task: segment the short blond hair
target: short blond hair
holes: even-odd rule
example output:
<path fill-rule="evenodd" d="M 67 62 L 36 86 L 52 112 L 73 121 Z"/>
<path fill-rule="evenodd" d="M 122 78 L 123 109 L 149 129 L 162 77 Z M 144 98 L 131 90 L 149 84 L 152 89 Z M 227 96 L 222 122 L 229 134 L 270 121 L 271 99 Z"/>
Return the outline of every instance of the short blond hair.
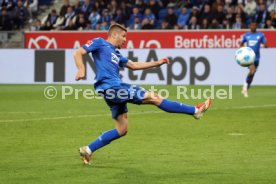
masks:
<path fill-rule="evenodd" d="M 113 31 L 116 31 L 121 30 L 127 32 L 127 30 L 123 25 L 116 23 L 112 24 L 111 24 L 108 30 L 108 35 L 110 36 Z"/>

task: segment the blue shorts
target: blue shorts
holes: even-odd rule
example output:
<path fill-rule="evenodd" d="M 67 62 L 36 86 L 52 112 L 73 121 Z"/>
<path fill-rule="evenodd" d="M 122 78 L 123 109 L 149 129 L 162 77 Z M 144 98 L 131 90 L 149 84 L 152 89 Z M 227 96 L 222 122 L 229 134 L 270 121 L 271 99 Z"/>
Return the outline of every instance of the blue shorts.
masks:
<path fill-rule="evenodd" d="M 124 83 L 122 83 L 118 86 L 117 86 L 107 89 L 102 92 L 98 92 L 105 100 L 107 104 L 112 112 L 112 118 L 115 119 L 120 115 L 124 113 L 128 112 L 127 105 L 127 103 L 131 103 L 140 105 L 143 101 L 145 94 L 146 90 L 137 86 Z"/>

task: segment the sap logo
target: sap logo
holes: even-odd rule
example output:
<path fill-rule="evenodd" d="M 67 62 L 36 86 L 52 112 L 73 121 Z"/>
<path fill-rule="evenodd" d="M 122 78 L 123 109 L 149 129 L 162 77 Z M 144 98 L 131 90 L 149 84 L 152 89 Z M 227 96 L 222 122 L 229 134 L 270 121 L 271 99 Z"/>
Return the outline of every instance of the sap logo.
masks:
<path fill-rule="evenodd" d="M 256 40 L 249 40 L 248 45 L 250 46 L 254 46 L 259 42 Z"/>
<path fill-rule="evenodd" d="M 112 53 L 111 54 L 111 61 L 117 64 L 119 63 L 119 59 L 116 54 Z"/>
<path fill-rule="evenodd" d="M 188 58 L 191 60 L 187 61 L 182 57 L 178 56 L 174 57 L 175 58 L 169 57 L 171 64 L 167 65 L 167 69 L 166 72 L 163 72 L 160 67 L 150 68 L 152 69 L 143 70 L 141 74 L 140 75 L 131 70 L 128 70 L 128 75 L 127 75 L 130 81 L 142 81 L 149 80 L 148 76 L 151 74 L 154 74 L 158 76 L 159 81 L 166 81 L 166 84 L 173 84 L 175 80 L 176 81 L 183 81 L 187 76 L 189 79 L 189 84 L 195 84 L 197 80 L 198 81 L 203 81 L 207 79 L 209 77 L 211 69 L 210 63 L 207 58 L 206 58 L 202 56 L 195 58 L 197 57 L 192 57 Z M 150 50 L 147 57 L 146 61 L 156 61 L 159 59 L 155 50 Z M 139 60 L 137 56 L 136 58 L 133 51 L 129 51 L 128 54 L 128 59 L 132 60 L 132 61 L 136 62 Z M 201 72 L 197 72 L 196 67 L 198 64 L 203 65 L 203 71 Z M 178 63 L 180 72 L 178 72 L 174 69 L 173 65 L 177 64 L 175 63 Z"/>
<path fill-rule="evenodd" d="M 56 38 L 49 38 L 46 36 L 40 36 L 36 38 L 30 38 L 28 45 L 28 48 L 34 48 L 38 49 L 43 48 L 47 49 L 52 48 L 59 48 L 57 47 L 57 43 L 55 39 Z"/>
<path fill-rule="evenodd" d="M 63 50 L 35 50 L 35 64 L 34 69 L 35 67 L 34 80 L 36 82 L 46 82 L 46 77 L 47 73 L 46 68 L 47 63 L 52 63 L 53 65 L 53 82 L 65 82 L 65 51 Z"/>
<path fill-rule="evenodd" d="M 123 81 L 125 77 L 130 81 L 149 81 L 152 74 L 157 76 L 160 82 L 164 81 L 168 84 L 174 84 L 174 82 L 182 81 L 188 78 L 189 84 L 196 84 L 196 82 L 205 80 L 209 77 L 211 70 L 211 66 L 209 61 L 205 56 L 192 57 L 185 59 L 179 55 L 174 57 L 170 57 L 171 64 L 167 65 L 166 70 L 162 71 L 160 67 L 150 68 L 152 69 L 142 70 L 141 74 L 131 70 L 127 70 L 126 75 L 122 75 Z M 35 50 L 35 82 L 46 82 L 46 63 L 53 63 L 53 76 L 54 82 L 65 82 L 65 76 L 66 72 L 65 67 L 65 50 Z M 87 70 L 91 70 L 95 75 L 96 71 L 96 68 L 92 58 L 87 54 L 83 56 L 83 60 L 85 65 L 85 75 L 84 80 L 87 80 Z M 157 54 L 155 50 L 149 50 L 147 54 L 146 61 L 155 61 L 159 59 Z M 129 59 L 135 62 L 139 60 L 134 51 L 129 51 L 127 55 Z M 118 64 L 119 58 L 116 54 L 112 53 L 111 56 L 111 61 Z M 199 65 L 203 66 L 201 71 L 199 71 L 195 68 Z M 179 65 L 178 66 L 176 71 L 175 65 Z"/>

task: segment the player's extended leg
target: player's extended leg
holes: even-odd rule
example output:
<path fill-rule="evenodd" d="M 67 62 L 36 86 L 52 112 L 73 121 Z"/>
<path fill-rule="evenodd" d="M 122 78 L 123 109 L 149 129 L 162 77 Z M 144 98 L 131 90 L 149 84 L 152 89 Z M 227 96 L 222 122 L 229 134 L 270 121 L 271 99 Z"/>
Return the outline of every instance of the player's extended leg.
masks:
<path fill-rule="evenodd" d="M 190 106 L 179 102 L 171 101 L 167 99 L 164 99 L 159 95 L 153 92 L 146 92 L 144 96 L 143 104 L 151 104 L 155 105 L 161 109 L 167 112 L 174 113 L 180 113 L 192 115 L 197 119 L 200 119 L 205 111 L 209 108 L 211 104 L 211 100 L 209 99 L 203 103 L 196 106 Z"/>
<path fill-rule="evenodd" d="M 103 147 L 110 143 L 110 142 L 119 138 L 122 136 L 126 135 L 126 134 L 128 130 L 128 118 L 127 113 L 122 113 L 124 114 L 120 114 L 115 120 L 115 126 L 116 128 L 105 132 L 100 135 L 97 139 L 92 142 L 87 146 L 81 147 L 80 149 L 80 153 L 81 159 L 82 159 L 84 164 L 86 165 L 90 164 L 91 157 L 94 152 L 102 147 Z"/>
<path fill-rule="evenodd" d="M 250 87 L 253 80 L 254 76 L 256 72 L 256 66 L 253 64 L 249 66 L 249 72 L 247 76 L 246 80 L 243 86 L 242 93 L 244 96 L 244 97 L 248 97 L 248 91 Z"/>

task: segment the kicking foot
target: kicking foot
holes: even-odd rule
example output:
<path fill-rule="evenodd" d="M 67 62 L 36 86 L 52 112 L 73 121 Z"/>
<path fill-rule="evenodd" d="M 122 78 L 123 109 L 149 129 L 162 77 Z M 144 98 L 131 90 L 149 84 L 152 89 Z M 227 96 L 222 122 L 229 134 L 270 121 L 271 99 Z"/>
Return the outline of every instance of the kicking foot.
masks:
<path fill-rule="evenodd" d="M 82 160 L 84 165 L 90 165 L 90 162 L 92 154 L 89 154 L 86 150 L 86 146 L 82 146 L 84 147 L 79 148 L 79 152 L 81 157 L 81 161 Z"/>
<path fill-rule="evenodd" d="M 203 115 L 208 109 L 211 105 L 212 101 L 213 100 L 209 99 L 207 100 L 203 103 L 199 104 L 195 106 L 197 108 L 197 112 L 193 115 L 195 119 L 200 119 Z"/>
<path fill-rule="evenodd" d="M 241 92 L 246 99 L 248 96 L 248 90 L 245 88 L 243 88 Z"/>

